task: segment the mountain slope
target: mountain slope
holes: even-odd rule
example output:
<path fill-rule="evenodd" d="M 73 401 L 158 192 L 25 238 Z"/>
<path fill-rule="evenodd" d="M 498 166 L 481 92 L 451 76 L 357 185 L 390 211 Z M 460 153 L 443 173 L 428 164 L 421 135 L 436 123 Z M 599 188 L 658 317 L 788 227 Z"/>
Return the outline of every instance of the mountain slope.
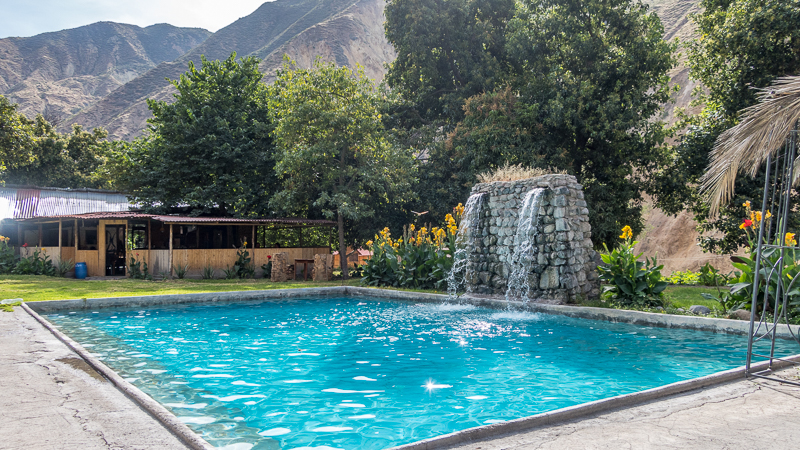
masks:
<path fill-rule="evenodd" d="M 304 66 L 308 66 L 315 56 L 320 55 L 323 59 L 352 67 L 358 64 L 367 65 L 367 74 L 379 80 L 383 75 L 383 64 L 394 59 L 394 52 L 383 35 L 383 0 L 280 0 L 265 3 L 253 13 L 220 30 L 196 48 L 174 61 L 163 63 L 111 93 L 100 101 L 70 118 L 69 123 L 79 123 L 88 127 L 103 126 L 114 138 L 131 139 L 142 133 L 150 114 L 145 101 L 149 98 L 169 100 L 174 90 L 165 79 L 176 79 L 185 72 L 190 61 L 199 65 L 201 54 L 210 60 L 227 58 L 234 50 L 239 57 L 254 56 L 262 59 L 261 69 L 268 76 L 281 65 L 284 52 Z"/>
<path fill-rule="evenodd" d="M 109 22 L 100 22 L 78 28 L 42 34 L 33 37 L 0 39 L 0 93 L 20 105 L 20 110 L 30 117 L 38 113 L 47 113 L 48 117 L 64 118 L 74 114 L 131 80 L 146 72 L 160 63 L 176 59 L 204 41 L 211 33 L 206 30 L 191 28 L 180 28 L 165 24 L 159 24 L 144 28 L 136 26 Z"/>

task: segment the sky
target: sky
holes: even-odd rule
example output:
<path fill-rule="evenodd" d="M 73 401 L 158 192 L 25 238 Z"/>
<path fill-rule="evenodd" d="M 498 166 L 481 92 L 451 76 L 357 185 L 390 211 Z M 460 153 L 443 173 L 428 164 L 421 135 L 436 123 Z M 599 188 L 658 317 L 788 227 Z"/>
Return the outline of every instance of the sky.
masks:
<path fill-rule="evenodd" d="M 47 32 L 73 28 L 101 21 L 108 21 L 132 24 L 144 27 L 158 23 L 166 23 L 182 27 L 199 27 L 214 32 L 255 11 L 266 0 L 17 0 L 0 0 L 0 38 L 16 36 L 25 37 Z"/>

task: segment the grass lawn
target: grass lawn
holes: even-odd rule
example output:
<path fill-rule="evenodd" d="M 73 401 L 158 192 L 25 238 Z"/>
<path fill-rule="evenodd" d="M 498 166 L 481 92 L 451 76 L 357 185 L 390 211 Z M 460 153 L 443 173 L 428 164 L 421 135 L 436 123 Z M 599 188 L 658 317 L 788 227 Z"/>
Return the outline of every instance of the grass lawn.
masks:
<path fill-rule="evenodd" d="M 664 292 L 665 297 L 671 304 L 674 308 L 683 308 L 688 310 L 692 305 L 702 305 L 712 309 L 720 309 L 720 303 L 714 300 L 707 300 L 700 295 L 703 293 L 707 293 L 715 297 L 717 296 L 717 290 L 712 287 L 682 286 L 668 286 Z M 728 287 L 722 287 L 723 292 Z"/>
<path fill-rule="evenodd" d="M 294 281 L 274 283 L 266 279 L 229 280 L 220 279 L 208 280 L 190 279 L 162 281 L 151 281 L 127 279 L 111 280 L 81 280 L 41 276 L 0 275 L 0 299 L 22 298 L 25 302 L 72 299 L 156 295 L 259 290 L 339 286 L 343 285 L 341 280 L 328 282 Z M 379 288 L 417 292 L 444 293 L 440 291 L 392 288 Z M 350 286 L 360 286 L 360 279 L 350 279 L 346 284 Z"/>

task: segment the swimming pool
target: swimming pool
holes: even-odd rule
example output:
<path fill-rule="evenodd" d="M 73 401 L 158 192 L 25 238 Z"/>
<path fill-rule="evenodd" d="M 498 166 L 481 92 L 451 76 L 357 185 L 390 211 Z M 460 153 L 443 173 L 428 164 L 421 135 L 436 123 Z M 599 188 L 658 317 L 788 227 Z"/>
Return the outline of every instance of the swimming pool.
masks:
<path fill-rule="evenodd" d="M 311 448 L 374 449 L 385 448 L 485 424 L 514 419 L 577 404 L 690 379 L 742 365 L 746 347 L 745 337 L 686 330 L 665 329 L 530 313 L 491 310 L 464 305 L 415 304 L 398 301 L 338 298 L 152 307 L 145 310 L 111 309 L 45 315 L 49 320 L 140 389 L 155 398 L 214 446 L 238 449 L 286 449 Z"/>

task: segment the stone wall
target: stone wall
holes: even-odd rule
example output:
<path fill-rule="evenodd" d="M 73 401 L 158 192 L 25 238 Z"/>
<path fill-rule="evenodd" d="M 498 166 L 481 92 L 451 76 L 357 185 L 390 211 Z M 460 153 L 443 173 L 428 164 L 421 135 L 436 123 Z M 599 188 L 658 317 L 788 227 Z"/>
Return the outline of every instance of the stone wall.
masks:
<path fill-rule="evenodd" d="M 481 183 L 474 186 L 471 194 L 485 194 L 478 224 L 466 275 L 468 292 L 479 294 L 505 295 L 508 287 L 508 280 L 516 264 L 529 268 L 527 278 L 530 288 L 527 297 L 534 301 L 553 303 L 565 303 L 583 298 L 596 298 L 599 294 L 599 280 L 597 274 L 598 255 L 593 249 L 588 213 L 582 189 L 573 175 L 546 175 L 540 177 L 510 182 Z M 537 188 L 544 188 L 538 212 L 538 219 L 534 219 L 528 238 L 533 244 L 527 261 L 512 257 L 520 210 L 527 192 Z"/>

